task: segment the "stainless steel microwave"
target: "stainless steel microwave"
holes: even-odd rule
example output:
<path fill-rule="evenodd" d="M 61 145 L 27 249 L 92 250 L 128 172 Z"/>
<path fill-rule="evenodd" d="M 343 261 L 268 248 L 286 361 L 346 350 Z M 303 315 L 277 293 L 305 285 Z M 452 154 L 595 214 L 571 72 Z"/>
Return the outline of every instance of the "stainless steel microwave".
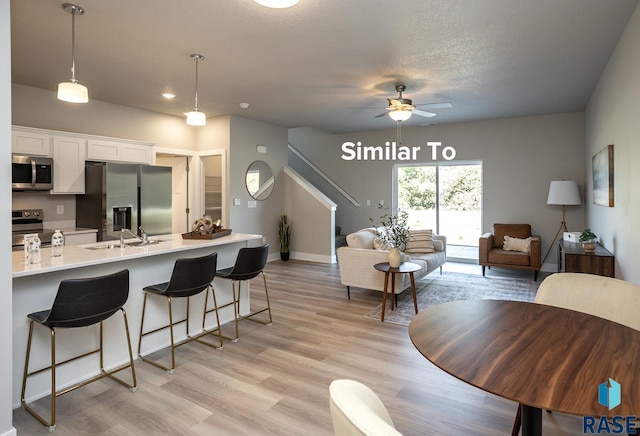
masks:
<path fill-rule="evenodd" d="M 53 159 L 46 157 L 18 155 L 12 154 L 12 190 L 17 191 L 27 191 L 31 190 L 38 191 L 47 191 L 53 189 Z"/>

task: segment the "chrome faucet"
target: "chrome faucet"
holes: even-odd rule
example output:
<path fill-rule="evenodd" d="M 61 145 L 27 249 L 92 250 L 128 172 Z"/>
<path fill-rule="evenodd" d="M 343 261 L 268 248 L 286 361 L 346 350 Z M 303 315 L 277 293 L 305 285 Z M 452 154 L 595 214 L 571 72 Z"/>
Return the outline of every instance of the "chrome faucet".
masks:
<path fill-rule="evenodd" d="M 146 232 L 142 226 L 139 227 L 139 228 L 141 235 L 141 240 L 143 244 L 147 244 L 148 242 L 148 236 Z"/>
<path fill-rule="evenodd" d="M 121 231 L 120 239 L 121 241 L 121 245 L 124 245 L 124 233 L 127 233 L 133 236 L 138 239 L 142 242 L 145 243 L 147 242 L 146 233 L 143 233 L 143 237 L 141 237 L 134 233 L 130 230 L 126 228 L 122 228 Z"/>

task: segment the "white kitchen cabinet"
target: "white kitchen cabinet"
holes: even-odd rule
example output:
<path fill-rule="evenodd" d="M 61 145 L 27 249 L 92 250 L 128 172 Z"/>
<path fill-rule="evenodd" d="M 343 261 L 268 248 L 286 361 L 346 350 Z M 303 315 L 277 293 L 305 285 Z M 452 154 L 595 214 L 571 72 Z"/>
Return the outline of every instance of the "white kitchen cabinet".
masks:
<path fill-rule="evenodd" d="M 82 137 L 66 136 L 57 136 L 53 136 L 52 152 L 54 163 L 53 189 L 51 194 L 84 194 L 85 190 L 85 179 L 86 139 Z"/>
<path fill-rule="evenodd" d="M 120 141 L 96 139 L 89 139 L 87 145 L 87 160 L 121 162 L 150 164 L 153 160 L 153 144 L 139 143 Z"/>
<path fill-rule="evenodd" d="M 13 127 L 12 130 L 12 153 L 34 156 L 39 156 L 52 157 L 52 135 L 28 129 L 17 128 Z"/>

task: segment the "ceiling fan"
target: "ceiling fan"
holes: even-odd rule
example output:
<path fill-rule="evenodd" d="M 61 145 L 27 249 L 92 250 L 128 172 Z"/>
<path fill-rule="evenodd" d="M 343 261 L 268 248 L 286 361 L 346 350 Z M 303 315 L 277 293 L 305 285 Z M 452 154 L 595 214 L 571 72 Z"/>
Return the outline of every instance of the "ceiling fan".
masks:
<path fill-rule="evenodd" d="M 403 98 L 402 94 L 406 89 L 405 85 L 399 84 L 395 88 L 398 93 L 398 97 L 393 99 L 388 99 L 389 105 L 385 108 L 386 112 L 377 115 L 376 118 L 382 117 L 386 115 L 390 116 L 394 121 L 404 121 L 410 118 L 412 114 L 413 114 L 425 117 L 432 117 L 436 115 L 435 113 L 416 108 L 411 99 Z M 419 106 L 430 109 L 451 108 L 453 104 L 446 102 L 441 103 L 421 104 Z"/>

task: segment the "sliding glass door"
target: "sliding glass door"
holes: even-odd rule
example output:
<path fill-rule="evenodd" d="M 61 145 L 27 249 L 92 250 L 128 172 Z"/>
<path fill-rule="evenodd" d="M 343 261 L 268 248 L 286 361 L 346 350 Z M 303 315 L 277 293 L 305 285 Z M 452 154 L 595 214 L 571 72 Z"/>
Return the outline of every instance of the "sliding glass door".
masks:
<path fill-rule="evenodd" d="M 447 236 L 448 251 L 452 257 L 456 257 L 455 253 L 456 249 L 462 253 L 465 247 L 477 247 L 481 229 L 481 206 L 482 202 L 481 163 L 477 162 L 455 163 L 448 162 L 429 165 L 396 165 L 394 188 L 394 202 L 397 210 L 408 212 L 410 229 L 432 229 L 435 233 Z M 477 249 L 470 249 L 460 257 L 477 258 Z"/>

